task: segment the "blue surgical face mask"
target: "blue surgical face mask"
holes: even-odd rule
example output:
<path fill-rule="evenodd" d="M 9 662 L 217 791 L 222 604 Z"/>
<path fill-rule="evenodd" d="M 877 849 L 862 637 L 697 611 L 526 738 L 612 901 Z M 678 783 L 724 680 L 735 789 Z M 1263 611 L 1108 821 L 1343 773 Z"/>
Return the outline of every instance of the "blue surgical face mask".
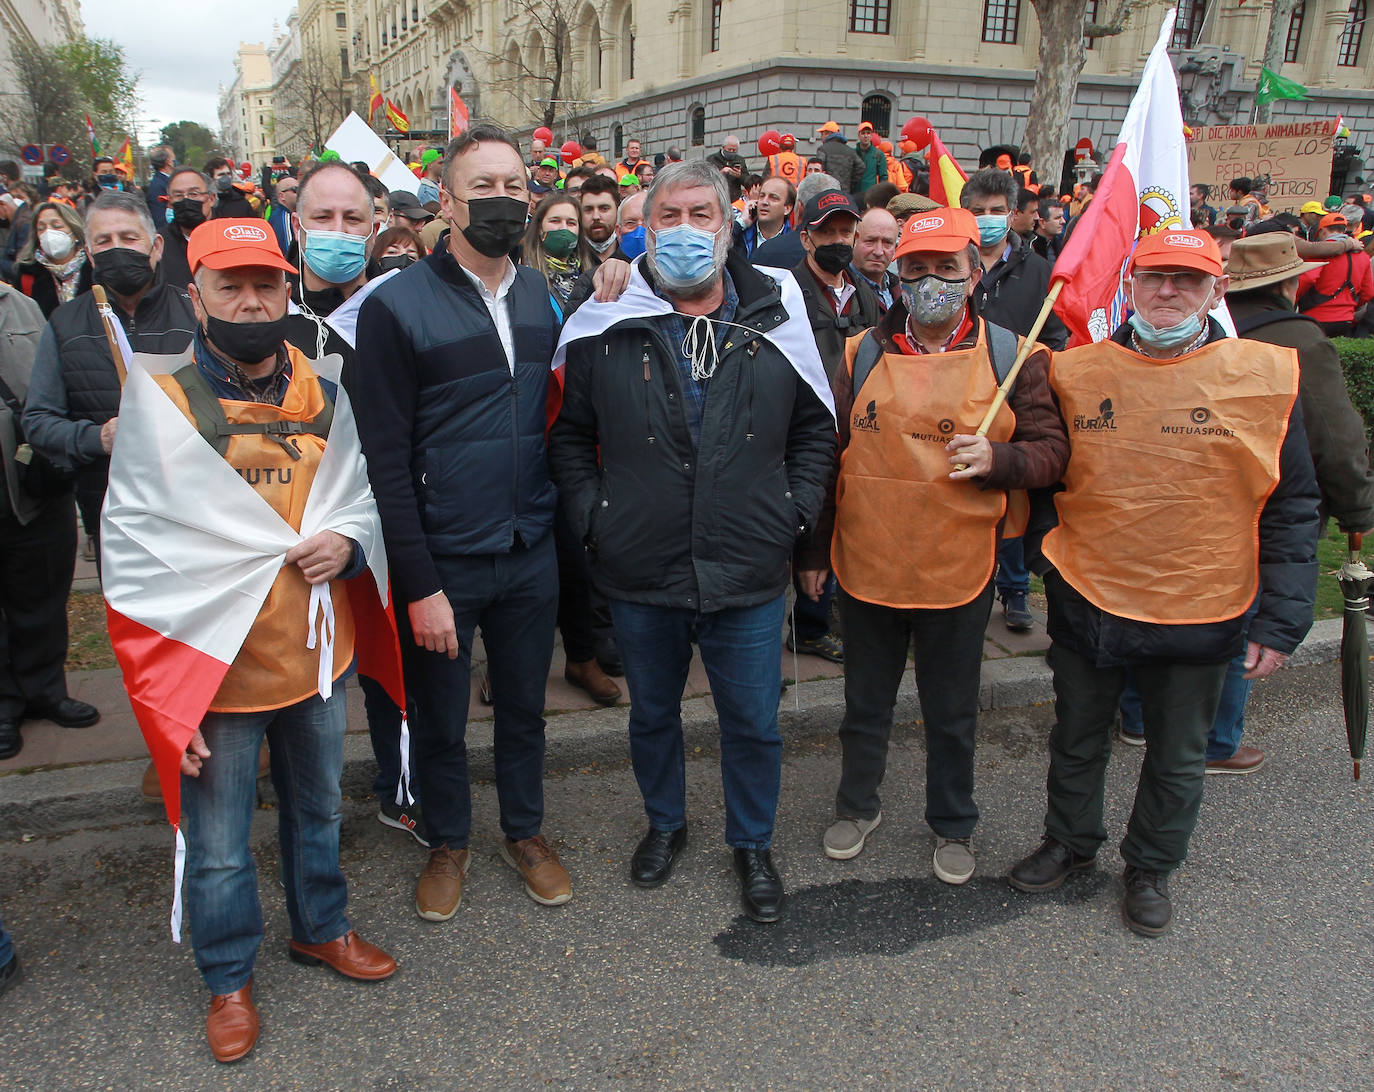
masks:
<path fill-rule="evenodd" d="M 671 287 L 691 287 L 703 283 L 711 276 L 715 268 L 716 234 L 688 225 L 680 225 L 655 232 L 655 248 L 653 264 L 661 279 Z"/>
<path fill-rule="evenodd" d="M 339 285 L 353 282 L 363 271 L 367 260 L 366 247 L 369 237 L 334 231 L 311 229 L 305 232 L 305 241 L 303 254 L 305 262 L 316 275 L 328 283 Z"/>
<path fill-rule="evenodd" d="M 1167 350 L 1189 345 L 1199 337 L 1203 329 L 1202 320 L 1197 312 L 1192 313 L 1179 323 L 1173 326 L 1162 328 L 1157 328 L 1136 311 L 1130 316 L 1129 321 L 1138 339 L 1143 343 L 1157 349 Z"/>
<path fill-rule="evenodd" d="M 980 234 L 980 245 L 984 247 L 990 247 L 1004 241 L 1009 229 L 1009 216 L 1005 214 L 976 215 L 976 219 Z"/>
<path fill-rule="evenodd" d="M 623 252 L 632 260 L 646 252 L 646 228 L 642 225 L 620 236 L 620 245 Z"/>

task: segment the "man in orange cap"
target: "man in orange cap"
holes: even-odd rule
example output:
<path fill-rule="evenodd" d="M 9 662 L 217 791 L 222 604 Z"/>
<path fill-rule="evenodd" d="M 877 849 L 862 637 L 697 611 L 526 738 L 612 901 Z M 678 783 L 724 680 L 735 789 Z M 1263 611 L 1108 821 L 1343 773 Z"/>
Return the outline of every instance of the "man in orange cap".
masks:
<path fill-rule="evenodd" d="M 863 193 L 862 182 L 864 172 L 864 163 L 852 147 L 847 143 L 837 122 L 829 119 L 817 131 L 821 140 L 817 155 L 821 159 L 824 172 L 836 179 L 843 191 L 857 196 Z"/>
<path fill-rule="evenodd" d="M 850 338 L 833 383 L 842 452 L 839 475 L 810 546 L 798 550 L 800 586 L 811 598 L 819 597 L 833 568 L 846 646 L 845 714 L 839 732 L 843 755 L 834 819 L 824 835 L 824 851 L 834 860 L 856 857 L 882 816 L 879 796 L 897 693 L 912 642 L 928 749 L 925 819 L 935 834 L 933 873 L 947 884 L 967 883 L 976 868 L 972 837 L 979 813 L 973 798 L 974 746 L 983 640 L 992 598 L 996 547 L 1008 514 L 1008 491 L 1053 485 L 1067 463 L 1067 440 L 1046 381 L 1047 350 L 1032 353 L 986 436 L 975 435 L 1017 353 L 1017 335 L 982 320 L 971 300 L 982 273 L 975 216 L 963 209 L 940 208 L 913 215 L 903 227 L 897 251 L 901 295 L 873 329 Z"/>
<path fill-rule="evenodd" d="M 259 1030 L 250 983 L 263 929 L 250 836 L 259 751 L 265 737 L 270 742 L 272 777 L 278 793 L 283 876 L 292 935 L 287 952 L 296 963 L 328 965 L 344 976 L 368 982 L 386 978 L 397 968 L 390 956 L 357 936 L 346 917 L 347 885 L 339 866 L 340 792 L 346 713 L 343 679 L 353 663 L 354 624 L 346 595 L 333 595 L 335 626 L 332 690 L 328 699 L 319 692 L 320 663 L 300 638 L 314 586 L 360 574 L 367 562 L 360 542 L 326 529 L 291 547 L 259 614 L 181 760 L 183 831 L 186 837 L 185 899 L 197 964 L 212 996 L 206 1028 L 211 1051 L 219 1062 L 233 1062 L 251 1051 Z M 192 344 L 182 356 L 169 358 L 157 381 L 200 433 L 292 530 L 299 530 L 312 483 L 328 443 L 342 442 L 333 410 L 338 381 L 319 377 L 305 355 L 286 342 L 287 274 L 293 271 L 264 220 L 227 218 L 208 221 L 195 229 L 189 242 L 190 294 L 198 326 Z M 106 580 L 119 580 L 113 559 Z M 374 506 L 369 521 L 381 533 Z"/>
<path fill-rule="evenodd" d="M 1229 338 L 1209 313 L 1221 300 L 1228 284 L 1216 241 L 1203 230 L 1161 232 L 1141 239 L 1128 268 L 1129 319 L 1106 341 L 1055 354 L 1049 378 L 1070 435 L 1070 458 L 1056 502 L 1057 522 L 1042 542 L 1057 717 L 1050 739 L 1047 811 L 1042 845 L 1013 867 L 1008 880 L 1019 890 L 1037 892 L 1058 887 L 1074 871 L 1091 869 L 1104 839 L 1103 795 L 1114 722 L 1129 667 L 1139 687 L 1147 749 L 1121 853 L 1125 862 L 1123 920 L 1138 935 L 1159 936 L 1172 925 L 1167 876 L 1184 861 L 1202 797 L 1207 741 L 1230 660 L 1244 649 L 1248 678 L 1266 677 L 1282 665 L 1310 628 L 1315 590 L 1318 492 L 1298 403 L 1298 357 L 1292 349 Z"/>
<path fill-rule="evenodd" d="M 863 165 L 863 173 L 860 180 L 858 192 L 862 193 L 878 183 L 889 181 L 889 176 L 886 158 L 878 144 L 872 122 L 863 121 L 858 125 L 856 153 Z"/>
<path fill-rule="evenodd" d="M 795 150 L 796 138 L 793 134 L 787 133 L 782 135 L 779 153 L 766 157 L 765 178 L 780 177 L 795 187 L 800 181 L 802 174 L 802 159 Z"/>
<path fill-rule="evenodd" d="M 1374 296 L 1374 276 L 1369 255 L 1358 248 L 1327 260 L 1324 265 L 1303 274 L 1299 280 L 1297 306 L 1300 311 L 1319 323 L 1328 337 L 1350 337 L 1357 319 Z M 1319 243 L 1349 239 L 1349 224 L 1342 213 L 1328 213 L 1320 219 L 1314 238 Z"/>

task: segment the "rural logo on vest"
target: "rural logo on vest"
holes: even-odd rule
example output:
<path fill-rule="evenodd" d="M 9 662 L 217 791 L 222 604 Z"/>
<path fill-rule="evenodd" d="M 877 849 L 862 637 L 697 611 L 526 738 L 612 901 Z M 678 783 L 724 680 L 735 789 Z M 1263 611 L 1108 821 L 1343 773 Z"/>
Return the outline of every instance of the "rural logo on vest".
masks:
<path fill-rule="evenodd" d="M 850 427 L 855 430 L 875 432 L 880 431 L 877 419 L 876 399 L 869 402 L 865 414 L 855 413 Z"/>
<path fill-rule="evenodd" d="M 1091 417 L 1085 414 L 1075 414 L 1072 427 L 1075 432 L 1086 431 L 1115 431 L 1117 427 L 1113 405 L 1111 398 L 1106 398 L 1099 404 L 1099 411 L 1097 416 Z"/>

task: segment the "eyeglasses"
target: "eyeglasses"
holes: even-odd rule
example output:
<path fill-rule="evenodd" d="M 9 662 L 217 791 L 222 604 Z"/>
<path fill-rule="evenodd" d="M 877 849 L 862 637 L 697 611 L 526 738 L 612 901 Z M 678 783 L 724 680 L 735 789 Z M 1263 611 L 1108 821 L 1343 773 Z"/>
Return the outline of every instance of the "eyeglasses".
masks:
<path fill-rule="evenodd" d="M 1166 281 L 1170 282 L 1174 290 L 1181 293 L 1191 294 L 1210 287 L 1214 279 L 1211 275 L 1195 271 L 1174 272 L 1170 273 L 1144 270 L 1137 270 L 1132 275 L 1132 280 L 1137 287 L 1151 293 L 1156 293 L 1162 289 Z"/>
<path fill-rule="evenodd" d="M 183 199 L 198 200 L 202 200 L 211 195 L 207 192 L 202 190 L 194 190 L 176 195 L 167 195 L 168 204 Z"/>

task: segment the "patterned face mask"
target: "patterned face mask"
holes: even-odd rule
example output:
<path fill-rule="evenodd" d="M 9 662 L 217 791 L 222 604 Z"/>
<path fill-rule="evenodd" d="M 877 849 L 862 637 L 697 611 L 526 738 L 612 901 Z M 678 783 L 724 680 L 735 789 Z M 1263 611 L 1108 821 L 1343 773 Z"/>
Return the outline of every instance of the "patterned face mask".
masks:
<path fill-rule="evenodd" d="M 949 322 L 963 308 L 966 298 L 965 287 L 969 278 L 946 279 L 935 274 L 928 274 L 911 280 L 902 279 L 902 296 L 909 315 L 917 325 L 939 327 Z"/>

